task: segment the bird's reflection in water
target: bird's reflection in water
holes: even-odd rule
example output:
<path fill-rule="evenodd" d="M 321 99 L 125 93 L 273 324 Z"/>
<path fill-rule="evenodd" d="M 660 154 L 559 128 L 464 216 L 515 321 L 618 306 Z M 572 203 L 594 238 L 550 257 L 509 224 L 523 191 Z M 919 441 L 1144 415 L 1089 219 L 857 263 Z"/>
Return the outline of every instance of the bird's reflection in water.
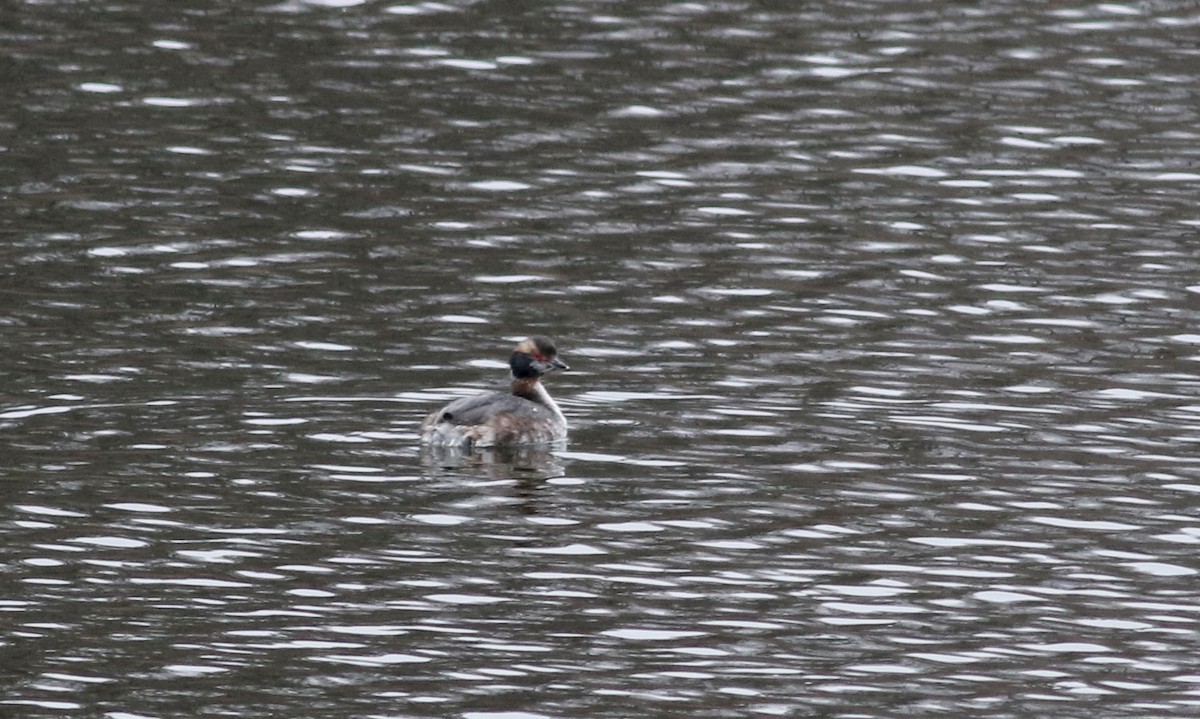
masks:
<path fill-rule="evenodd" d="M 431 475 L 451 474 L 498 480 L 512 480 L 522 514 L 537 514 L 536 492 L 544 486 L 547 480 L 566 475 L 566 463 L 553 452 L 566 448 L 566 440 L 547 444 L 519 446 L 505 446 L 465 450 L 457 447 L 422 446 L 421 461 Z"/>
<path fill-rule="evenodd" d="M 421 454 L 422 465 L 431 470 L 449 470 L 470 475 L 495 479 L 511 478 L 520 480 L 529 479 L 545 480 L 561 476 L 565 473 L 565 463 L 553 453 L 565 449 L 567 444 L 563 442 L 518 446 L 503 446 L 471 449 L 437 446 L 423 446 Z"/>

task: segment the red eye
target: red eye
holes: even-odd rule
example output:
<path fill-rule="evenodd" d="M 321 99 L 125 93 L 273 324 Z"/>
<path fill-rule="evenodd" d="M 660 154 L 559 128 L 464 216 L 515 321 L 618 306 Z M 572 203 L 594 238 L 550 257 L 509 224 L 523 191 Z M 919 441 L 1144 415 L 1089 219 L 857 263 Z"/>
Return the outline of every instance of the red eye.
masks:
<path fill-rule="evenodd" d="M 534 353 L 534 358 L 539 361 L 546 361 L 546 359 L 542 354 L 538 353 Z"/>

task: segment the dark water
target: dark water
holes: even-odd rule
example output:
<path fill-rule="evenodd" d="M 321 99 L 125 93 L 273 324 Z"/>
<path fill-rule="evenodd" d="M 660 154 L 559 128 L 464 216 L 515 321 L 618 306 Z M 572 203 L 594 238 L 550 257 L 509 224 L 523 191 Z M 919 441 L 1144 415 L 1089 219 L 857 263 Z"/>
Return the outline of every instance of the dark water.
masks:
<path fill-rule="evenodd" d="M 0 408 L 0 714 L 24 717 L 469 717 L 1185 717 L 1200 713 L 1200 458 L 1198 14 L 1188 3 L 376 3 L 20 3 L 0 11 L 0 253 L 3 404 Z M 573 370 L 550 383 L 573 425 L 569 448 L 431 461 L 416 448 L 416 423 L 442 401 L 500 381 L 510 343 L 533 331 L 554 335 Z"/>

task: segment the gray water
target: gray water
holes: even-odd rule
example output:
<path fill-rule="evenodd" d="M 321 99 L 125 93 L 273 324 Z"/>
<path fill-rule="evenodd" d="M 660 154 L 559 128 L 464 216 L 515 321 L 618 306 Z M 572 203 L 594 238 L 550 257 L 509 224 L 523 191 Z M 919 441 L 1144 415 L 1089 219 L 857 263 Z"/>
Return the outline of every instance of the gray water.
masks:
<path fill-rule="evenodd" d="M 0 338 L 0 527 L 0 715 L 19 717 L 737 717 L 1184 717 L 1200 713 L 1200 458 L 1200 248 L 1199 12 L 1189 3 L 686 3 L 286 2 L 275 5 L 197 0 L 186 3 L 21 3 L 0 11 Z M 548 382 L 573 425 L 568 448 L 441 458 L 421 455 L 415 428 L 441 402 L 501 383 L 512 342 L 534 332 L 553 335 L 572 370 Z"/>

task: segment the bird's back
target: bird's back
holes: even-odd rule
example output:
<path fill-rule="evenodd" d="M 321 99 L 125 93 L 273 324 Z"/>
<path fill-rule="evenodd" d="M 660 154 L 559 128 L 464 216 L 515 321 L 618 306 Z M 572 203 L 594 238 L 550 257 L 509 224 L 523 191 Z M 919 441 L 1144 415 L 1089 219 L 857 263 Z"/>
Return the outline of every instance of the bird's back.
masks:
<path fill-rule="evenodd" d="M 565 437 L 566 427 L 551 410 L 535 402 L 512 394 L 498 393 L 486 393 L 458 399 L 429 415 L 421 425 L 422 442 L 435 445 L 470 445 L 484 447 L 499 444 L 526 444 L 551 441 Z"/>

